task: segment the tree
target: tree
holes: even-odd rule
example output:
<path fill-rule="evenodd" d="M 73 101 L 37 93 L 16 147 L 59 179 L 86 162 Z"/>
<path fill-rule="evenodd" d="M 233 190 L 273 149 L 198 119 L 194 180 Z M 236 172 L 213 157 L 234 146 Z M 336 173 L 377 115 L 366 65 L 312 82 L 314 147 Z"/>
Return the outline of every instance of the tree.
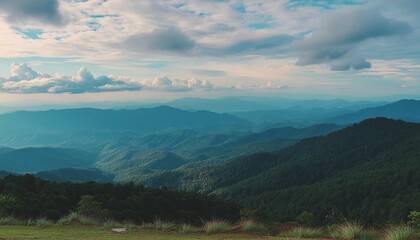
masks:
<path fill-rule="evenodd" d="M 106 210 L 102 208 L 102 203 L 99 202 L 95 200 L 93 196 L 87 195 L 83 195 L 77 205 L 77 212 L 82 215 L 95 218 L 100 219 L 104 218 L 106 215 Z"/>

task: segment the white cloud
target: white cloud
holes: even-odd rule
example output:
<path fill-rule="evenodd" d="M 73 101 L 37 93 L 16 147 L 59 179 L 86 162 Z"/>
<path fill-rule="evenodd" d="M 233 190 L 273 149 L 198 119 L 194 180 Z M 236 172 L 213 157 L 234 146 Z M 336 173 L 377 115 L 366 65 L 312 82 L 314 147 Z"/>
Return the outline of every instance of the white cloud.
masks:
<path fill-rule="evenodd" d="M 173 92 L 191 91 L 199 89 L 208 91 L 213 90 L 232 89 L 231 87 L 215 85 L 206 80 L 193 79 L 187 80 L 182 80 L 176 79 L 172 80 L 165 76 L 156 78 L 151 80 L 137 80 L 125 77 L 105 76 L 94 77 L 90 71 L 85 67 L 80 68 L 75 76 L 67 76 L 59 74 L 53 76 L 38 73 L 26 64 L 13 63 L 11 69 L 11 76 L 7 78 L 0 78 L 0 91 L 12 93 L 71 93 L 75 94 L 93 92 L 135 91 L 143 89 L 148 90 L 166 91 Z"/>

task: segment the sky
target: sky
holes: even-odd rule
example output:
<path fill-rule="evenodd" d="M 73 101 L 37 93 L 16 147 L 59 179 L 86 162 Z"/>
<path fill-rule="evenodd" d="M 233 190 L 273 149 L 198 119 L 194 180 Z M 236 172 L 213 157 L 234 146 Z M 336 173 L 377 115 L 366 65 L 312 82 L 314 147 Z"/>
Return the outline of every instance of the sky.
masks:
<path fill-rule="evenodd" d="M 10 105 L 26 103 L 57 103 L 91 101 L 134 101 L 188 97 L 261 96 L 361 99 L 371 99 L 415 97 L 420 95 L 420 0 L 252 0 L 247 1 L 231 0 L 6 0 L 0 0 L 0 105 Z"/>

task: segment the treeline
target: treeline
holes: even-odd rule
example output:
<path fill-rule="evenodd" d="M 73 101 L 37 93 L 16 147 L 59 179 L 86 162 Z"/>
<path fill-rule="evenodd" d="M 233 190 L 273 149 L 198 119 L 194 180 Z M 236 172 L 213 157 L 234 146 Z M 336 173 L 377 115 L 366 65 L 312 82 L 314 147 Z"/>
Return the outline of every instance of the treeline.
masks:
<path fill-rule="evenodd" d="M 137 223 L 153 221 L 157 218 L 175 222 L 200 223 L 205 220 L 218 219 L 224 219 L 234 221 L 239 218 L 239 208 L 234 202 L 225 200 L 213 195 L 206 195 L 189 192 L 183 192 L 165 189 L 158 189 L 148 188 L 131 183 L 125 184 L 104 184 L 92 182 L 82 183 L 75 183 L 67 182 L 61 183 L 42 180 L 31 175 L 22 176 L 8 176 L 0 180 L 0 215 L 34 219 L 42 217 L 55 220 L 65 216 L 71 212 L 80 210 L 99 215 L 94 217 L 113 219 L 120 221 L 129 220 Z"/>

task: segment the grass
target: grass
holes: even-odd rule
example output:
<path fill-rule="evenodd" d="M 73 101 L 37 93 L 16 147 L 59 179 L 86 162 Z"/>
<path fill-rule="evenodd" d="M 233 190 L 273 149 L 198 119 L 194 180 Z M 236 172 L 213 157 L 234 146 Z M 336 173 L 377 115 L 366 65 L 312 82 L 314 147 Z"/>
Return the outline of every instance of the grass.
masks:
<path fill-rule="evenodd" d="M 384 238 L 386 240 L 409 240 L 413 239 L 414 234 L 414 230 L 410 227 L 406 226 L 400 226 L 398 227 L 393 227 L 386 231 Z"/>
<path fill-rule="evenodd" d="M 65 217 L 62 218 L 57 221 L 57 224 L 62 225 L 64 225 L 72 223 L 78 223 L 82 225 L 87 225 L 98 226 L 102 224 L 97 220 L 92 218 L 86 217 L 77 213 L 73 212 L 74 213 L 71 213 Z"/>
<path fill-rule="evenodd" d="M 48 219 L 44 218 L 40 218 L 35 221 L 36 226 L 41 227 L 45 227 L 54 226 L 55 224 L 54 222 Z"/>
<path fill-rule="evenodd" d="M 4 217 L 0 218 L 0 225 L 9 225 L 18 226 L 27 225 L 27 222 L 29 221 L 24 221 L 16 218 L 12 216 L 6 216 L 8 217 Z"/>
<path fill-rule="evenodd" d="M 198 229 L 190 225 L 186 224 L 182 224 L 179 229 L 180 232 L 185 233 L 193 233 L 198 231 Z"/>
<path fill-rule="evenodd" d="M 261 232 L 265 231 L 265 227 L 262 225 L 257 223 L 252 220 L 247 220 L 243 222 L 242 221 L 241 226 L 242 230 L 248 232 Z"/>
<path fill-rule="evenodd" d="M 323 235 L 323 233 L 321 229 L 317 228 L 299 227 L 292 229 L 287 235 L 288 237 L 299 238 L 297 239 L 304 238 L 315 238 L 322 237 Z"/>
<path fill-rule="evenodd" d="M 228 222 L 224 221 L 218 221 L 217 220 L 208 222 L 204 225 L 204 229 L 207 234 L 213 234 L 217 233 L 228 232 L 231 228 L 230 224 Z"/>
<path fill-rule="evenodd" d="M 279 237 L 271 237 L 263 235 L 257 237 L 253 234 L 235 233 L 222 233 L 211 235 L 202 232 L 190 233 L 183 233 L 179 231 L 167 231 L 163 232 L 155 229 L 136 228 L 128 229 L 127 233 L 121 234 L 114 233 L 109 229 L 107 229 L 100 226 L 91 226 L 73 225 L 57 225 L 49 227 L 25 226 L 0 226 L 0 239 L 8 239 L 21 240 L 25 239 L 54 240 L 58 239 L 63 240 L 83 239 L 84 240 L 95 240 L 99 239 L 104 240 L 157 240 L 181 240 L 185 239 L 188 240 L 192 239 L 209 240 L 219 239 L 230 240 L 238 240 L 243 239 L 247 240 L 256 239 L 285 240 L 285 238 Z"/>
<path fill-rule="evenodd" d="M 335 239 L 347 239 L 345 240 L 359 239 L 366 238 L 366 240 L 370 239 L 367 237 L 369 237 L 362 224 L 358 223 L 347 222 L 334 228 L 330 229 L 330 235 Z"/>

